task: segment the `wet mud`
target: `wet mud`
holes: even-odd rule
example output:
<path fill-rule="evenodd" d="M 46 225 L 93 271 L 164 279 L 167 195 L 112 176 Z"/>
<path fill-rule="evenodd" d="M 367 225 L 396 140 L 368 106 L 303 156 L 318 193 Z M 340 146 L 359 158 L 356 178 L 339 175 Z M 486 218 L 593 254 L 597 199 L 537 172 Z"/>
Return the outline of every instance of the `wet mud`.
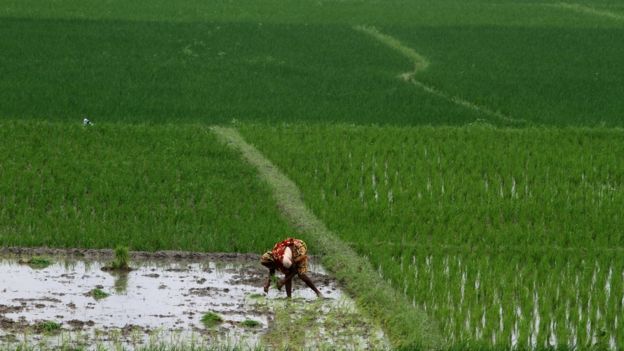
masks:
<path fill-rule="evenodd" d="M 333 347 L 344 349 L 377 349 L 387 344 L 380 330 L 357 311 L 353 302 L 341 290 L 339 284 L 311 259 L 309 275 L 325 296 L 321 300 L 297 278 L 293 281 L 293 299 L 285 299 L 285 292 L 272 288 L 266 296 L 261 290 L 268 271 L 258 263 L 258 254 L 197 253 L 170 251 L 152 253 L 131 252 L 132 272 L 103 271 L 113 257 L 112 250 L 2 248 L 0 252 L 0 347 L 26 341 L 33 344 L 45 344 L 52 348 L 69 343 L 76 347 L 96 348 L 100 346 L 133 349 L 152 343 L 173 342 L 175 346 L 220 343 L 254 347 L 281 348 L 286 340 L 302 348 Z M 35 268 L 19 263 L 22 258 L 45 256 L 53 263 L 46 268 Z M 202 315 L 210 312 L 218 314 L 224 321 L 213 327 L 205 327 L 201 321 Z M 283 333 L 311 337 L 290 341 Z"/>

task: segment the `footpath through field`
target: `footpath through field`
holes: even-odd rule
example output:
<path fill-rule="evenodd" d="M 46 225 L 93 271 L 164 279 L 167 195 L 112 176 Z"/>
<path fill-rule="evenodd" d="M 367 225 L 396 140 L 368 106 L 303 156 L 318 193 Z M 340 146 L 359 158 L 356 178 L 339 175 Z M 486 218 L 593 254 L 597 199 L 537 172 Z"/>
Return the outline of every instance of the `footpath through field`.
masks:
<path fill-rule="evenodd" d="M 235 128 L 213 127 L 212 130 L 224 143 L 241 152 L 243 157 L 258 170 L 260 177 L 268 183 L 272 190 L 276 201 L 282 212 L 300 231 L 310 234 L 310 240 L 323 254 L 323 264 L 344 283 L 346 288 L 371 317 L 381 322 L 394 347 L 398 349 L 438 349 L 442 347 L 443 340 L 435 323 L 422 311 L 416 307 L 403 295 L 394 290 L 391 285 L 378 276 L 368 260 L 359 256 L 353 249 L 339 239 L 312 212 L 303 202 L 300 191 L 294 182 L 287 177 L 269 160 L 253 146 L 247 143 Z"/>
<path fill-rule="evenodd" d="M 399 77 L 406 81 L 411 83 L 429 93 L 463 107 L 470 109 L 488 117 L 493 122 L 500 123 L 506 126 L 521 126 L 526 125 L 526 121 L 521 119 L 514 118 L 503 113 L 482 105 L 479 105 L 456 96 L 454 96 L 422 82 L 415 78 L 416 74 L 427 69 L 430 63 L 427 59 L 412 49 L 404 45 L 397 39 L 381 32 L 377 28 L 370 26 L 356 26 L 354 29 L 368 35 L 383 44 L 397 51 L 412 61 L 414 65 L 413 71 L 400 74 Z"/>
<path fill-rule="evenodd" d="M 597 9 L 592 7 L 586 6 L 579 4 L 562 2 L 555 4 L 549 4 L 548 6 L 558 7 L 559 8 L 573 11 L 586 14 L 608 18 L 621 21 L 624 21 L 624 15 L 619 14 L 606 10 Z"/>

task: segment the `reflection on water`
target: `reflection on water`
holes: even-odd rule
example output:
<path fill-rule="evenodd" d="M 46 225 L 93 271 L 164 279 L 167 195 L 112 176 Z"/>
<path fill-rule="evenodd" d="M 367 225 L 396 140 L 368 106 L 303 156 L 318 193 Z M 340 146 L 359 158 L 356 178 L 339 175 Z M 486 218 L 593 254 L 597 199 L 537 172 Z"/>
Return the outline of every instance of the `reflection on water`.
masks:
<path fill-rule="evenodd" d="M 52 343 L 70 339 L 77 335 L 87 339 L 88 345 L 96 342 L 121 343 L 130 349 L 135 342 L 149 342 L 149 334 L 159 333 L 159 340 L 207 340 L 250 345 L 257 345 L 275 320 L 276 311 L 283 305 L 283 293 L 272 289 L 266 297 L 261 294 L 266 271 L 255 261 L 244 261 L 239 263 L 168 261 L 135 262 L 131 272 L 102 272 L 105 262 L 81 260 L 58 260 L 47 268 L 35 270 L 12 259 L 0 259 L 0 318 L 10 322 L 0 324 L 0 345 L 11 340 L 11 336 L 35 342 L 45 339 Z M 293 314 L 314 305 L 317 311 L 335 311 L 354 306 L 351 300 L 344 296 L 334 281 L 319 271 L 320 267 L 311 265 L 312 275 L 327 299 L 318 302 L 314 293 L 300 284 L 295 284 L 294 297 L 289 309 Z M 362 328 L 372 329 L 370 324 L 353 323 L 353 327 L 331 331 L 324 340 L 338 343 L 356 335 L 366 346 L 368 341 L 360 336 L 368 334 Z M 61 323 L 63 337 L 45 336 L 32 332 L 22 335 L 27 330 L 33 331 L 40 321 L 53 321 Z M 208 330 L 202 325 L 201 318 L 205 312 L 215 312 L 225 320 L 220 326 Z M 95 287 L 109 294 L 107 298 L 95 299 L 90 293 Z M 241 323 L 248 319 L 260 322 L 260 327 L 247 328 Z M 349 313 L 335 313 L 356 320 L 357 310 Z M 384 337 L 368 333 L 380 340 Z M 323 316 L 318 316 L 319 324 Z"/>
<path fill-rule="evenodd" d="M 124 272 L 111 272 L 111 274 L 115 278 L 114 285 L 114 289 L 117 294 L 125 294 L 128 288 L 129 272 L 122 271 Z"/>

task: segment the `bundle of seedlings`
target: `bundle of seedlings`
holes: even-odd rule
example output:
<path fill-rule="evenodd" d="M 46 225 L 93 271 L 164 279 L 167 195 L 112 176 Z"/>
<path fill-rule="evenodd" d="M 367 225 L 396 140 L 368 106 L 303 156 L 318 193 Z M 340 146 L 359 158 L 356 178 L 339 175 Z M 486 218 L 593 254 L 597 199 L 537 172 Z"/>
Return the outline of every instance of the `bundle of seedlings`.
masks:
<path fill-rule="evenodd" d="M 104 271 L 128 272 L 133 270 L 129 265 L 129 251 L 128 247 L 121 246 L 117 246 L 115 250 L 115 254 L 114 259 L 109 266 L 105 266 L 101 268 Z"/>

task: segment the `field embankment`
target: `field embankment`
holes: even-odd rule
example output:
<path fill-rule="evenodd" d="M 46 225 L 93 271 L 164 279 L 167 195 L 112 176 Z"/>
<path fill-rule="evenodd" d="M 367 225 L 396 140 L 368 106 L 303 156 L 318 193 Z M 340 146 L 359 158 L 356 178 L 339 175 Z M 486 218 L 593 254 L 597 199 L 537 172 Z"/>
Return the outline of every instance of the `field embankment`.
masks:
<path fill-rule="evenodd" d="M 223 142 L 240 151 L 244 158 L 258 169 L 260 176 L 272 188 L 274 197 L 284 216 L 320 250 L 324 257 L 323 262 L 337 278 L 344 282 L 346 287 L 364 309 L 375 319 L 380 321 L 391 340 L 394 347 L 398 349 L 419 349 L 430 350 L 440 348 L 444 341 L 435 324 L 427 315 L 394 289 L 378 276 L 368 260 L 360 256 L 347 244 L 342 241 L 333 233 L 307 207 L 297 186 L 256 149 L 245 141 L 234 128 L 215 127 L 213 130 Z"/>

